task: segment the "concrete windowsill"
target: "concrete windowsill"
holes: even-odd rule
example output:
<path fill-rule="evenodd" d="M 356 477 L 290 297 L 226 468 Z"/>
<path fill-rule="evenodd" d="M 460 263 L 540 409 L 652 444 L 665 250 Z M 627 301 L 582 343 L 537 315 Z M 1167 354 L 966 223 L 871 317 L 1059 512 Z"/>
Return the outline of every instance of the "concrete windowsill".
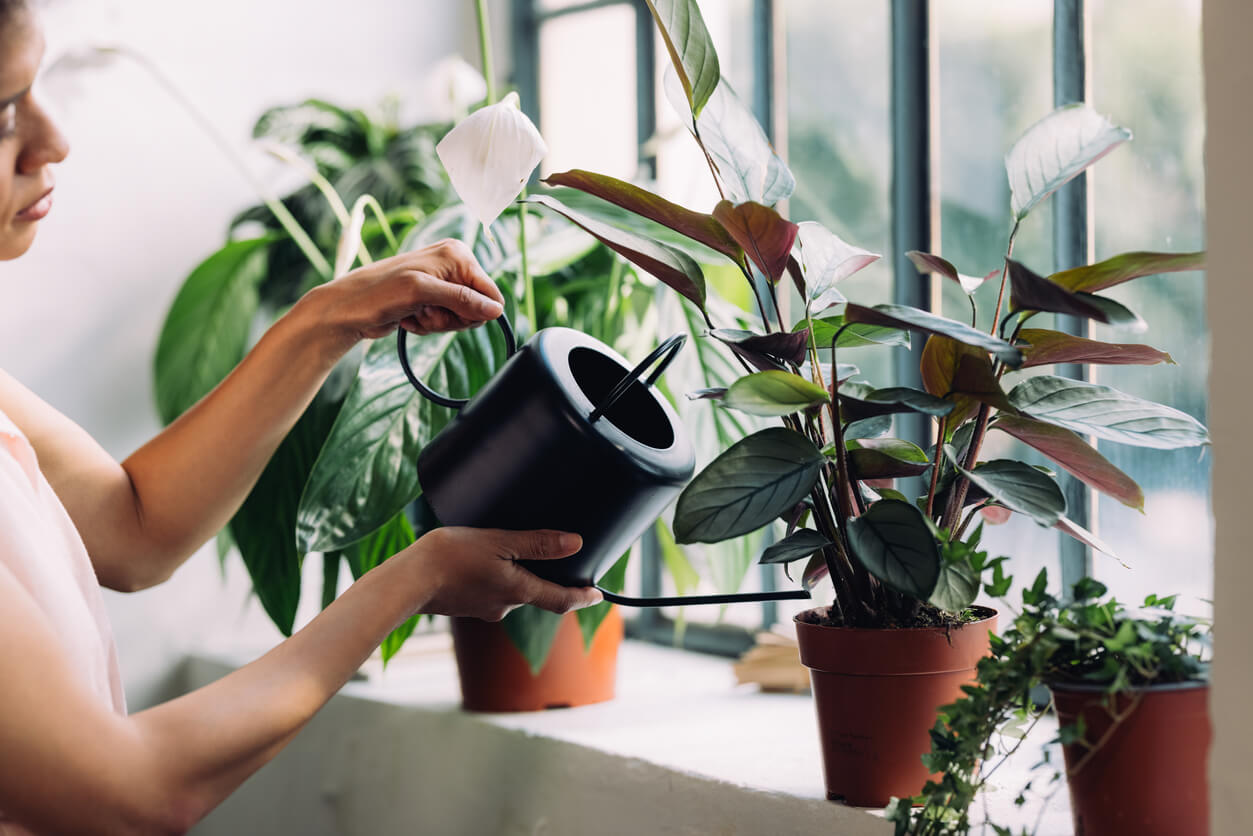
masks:
<path fill-rule="evenodd" d="M 434 634 L 416 638 L 383 674 L 372 661 L 364 680 L 351 682 L 271 765 L 267 766 L 197 829 L 196 833 L 407 834 L 821 833 L 854 836 L 892 833 L 880 813 L 826 802 L 812 701 L 808 696 L 768 694 L 735 683 L 728 660 L 634 642 L 622 645 L 616 700 L 598 705 L 525 714 L 471 715 L 460 710 L 454 659 L 445 636 Z M 1021 810 L 1012 802 L 1052 731 L 1041 723 L 1021 752 L 998 772 L 998 786 L 980 806 L 999 823 L 1031 825 L 1038 809 Z M 202 686 L 259 655 L 241 648 L 213 648 L 191 655 L 185 670 L 187 688 Z M 1044 805 L 1039 836 L 1057 836 L 1071 832 L 1065 788 Z"/>

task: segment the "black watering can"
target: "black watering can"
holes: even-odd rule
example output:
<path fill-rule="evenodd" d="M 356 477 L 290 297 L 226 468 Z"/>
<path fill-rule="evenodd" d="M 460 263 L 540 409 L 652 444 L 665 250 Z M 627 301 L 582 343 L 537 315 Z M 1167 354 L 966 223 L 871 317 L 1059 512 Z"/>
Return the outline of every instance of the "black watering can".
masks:
<path fill-rule="evenodd" d="M 470 400 L 454 399 L 433 391 L 414 375 L 407 358 L 405 329 L 398 330 L 398 353 L 405 375 L 423 396 L 459 413 L 420 453 L 416 467 L 425 500 L 440 524 L 517 530 L 552 529 L 579 533 L 584 540 L 580 551 L 565 559 L 526 562 L 527 568 L 543 578 L 568 586 L 592 586 L 608 562 L 618 559 L 655 521 L 691 478 L 695 468 L 694 450 L 673 408 L 652 387 L 682 347 L 687 336 L 679 334 L 668 339 L 632 369 L 609 345 L 564 326 L 541 329 L 519 349 L 507 318 L 496 320 L 504 334 L 508 359 L 495 376 Z M 809 598 L 806 590 L 651 598 L 628 597 L 602 590 L 605 600 L 629 606 L 664 606 Z M 656 362 L 656 368 L 643 381 L 639 377 Z"/>

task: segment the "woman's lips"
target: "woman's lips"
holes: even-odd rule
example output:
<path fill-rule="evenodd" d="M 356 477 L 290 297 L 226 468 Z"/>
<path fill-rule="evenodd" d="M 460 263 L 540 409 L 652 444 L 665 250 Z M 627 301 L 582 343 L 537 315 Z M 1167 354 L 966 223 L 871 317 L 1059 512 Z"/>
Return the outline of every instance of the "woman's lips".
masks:
<path fill-rule="evenodd" d="M 40 220 L 46 216 L 50 211 L 52 206 L 52 189 L 48 189 L 38 200 L 19 212 L 16 216 L 17 221 L 32 222 Z"/>

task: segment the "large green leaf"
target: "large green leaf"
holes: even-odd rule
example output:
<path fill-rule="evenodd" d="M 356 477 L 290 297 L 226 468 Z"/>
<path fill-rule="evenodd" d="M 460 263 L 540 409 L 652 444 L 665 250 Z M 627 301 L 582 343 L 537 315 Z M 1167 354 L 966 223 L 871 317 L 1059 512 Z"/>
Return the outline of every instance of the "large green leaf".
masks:
<path fill-rule="evenodd" d="M 968 607 L 977 597 L 980 584 L 979 578 L 964 559 L 943 563 L 935 587 L 928 602 L 948 612 L 958 612 Z"/>
<path fill-rule="evenodd" d="M 1144 496 L 1140 487 L 1128 476 L 1110 462 L 1093 447 L 1069 429 L 1029 418 L 1001 412 L 990 426 L 1014 437 L 1044 454 L 1086 484 L 1137 510 L 1144 511 Z"/>
<path fill-rule="evenodd" d="M 863 323 L 846 323 L 844 316 L 840 314 L 812 320 L 811 338 L 817 349 L 829 349 L 834 338 L 837 348 L 851 348 L 872 345 L 898 346 L 907 348 L 911 346 L 911 335 L 907 330 Z M 793 330 L 801 330 L 808 326 L 803 319 Z"/>
<path fill-rule="evenodd" d="M 722 183 L 724 196 L 735 203 L 754 202 L 772 206 L 790 196 L 795 189 L 795 179 L 788 167 L 775 152 L 761 126 L 748 106 L 737 96 L 725 77 L 712 94 L 706 108 L 695 121 L 694 132 L 716 166 L 718 180 Z M 673 72 L 667 72 L 664 79 L 665 92 L 674 105 L 682 114 L 682 90 Z"/>
<path fill-rule="evenodd" d="M 509 612 L 500 623 L 511 641 L 523 655 L 527 662 L 533 675 L 538 675 L 547 659 L 563 616 L 532 606 L 521 606 Z"/>
<path fill-rule="evenodd" d="M 765 549 L 759 562 L 763 564 L 785 564 L 801 559 L 806 558 L 830 544 L 829 540 L 822 534 L 812 529 L 799 529 L 781 540 L 773 544 Z"/>
<path fill-rule="evenodd" d="M 845 311 L 846 322 L 859 322 L 888 327 L 942 335 L 966 344 L 982 348 L 988 351 L 1011 368 L 1018 368 L 1022 361 L 1022 356 L 1018 349 L 1008 343 L 960 322 L 907 306 L 892 304 L 880 304 L 871 308 L 849 303 Z"/>
<path fill-rule="evenodd" d="M 910 412 L 916 412 L 936 417 L 940 417 L 950 413 L 954 407 L 953 403 L 921 391 L 905 387 L 891 387 L 883 389 L 872 389 L 868 386 L 851 383 L 841 387 L 839 399 L 844 420 L 858 420 L 878 416 Z"/>
<path fill-rule="evenodd" d="M 850 465 L 857 478 L 863 480 L 886 479 L 919 475 L 931 465 L 925 451 L 908 441 L 892 438 L 850 440 L 846 443 Z"/>
<path fill-rule="evenodd" d="M 291 635 L 300 594 L 302 558 L 306 550 L 298 550 L 295 536 L 297 513 L 302 490 L 340 408 L 340 401 L 318 395 L 278 447 L 245 500 L 230 522 L 230 530 L 263 608 L 284 635 Z"/>
<path fill-rule="evenodd" d="M 1018 334 L 1019 346 L 1025 358 L 1022 368 L 1063 363 L 1087 363 L 1107 365 L 1148 365 L 1162 363 L 1175 364 L 1173 358 L 1167 353 L 1142 344 L 1122 344 L 1101 342 L 1047 329 L 1022 329 Z"/>
<path fill-rule="evenodd" d="M 1124 393 L 1106 386 L 1042 374 L 1022 382 L 1009 393 L 1010 403 L 1019 411 L 1039 420 L 1107 440 L 1143 447 L 1170 449 L 1209 444 L 1208 432 L 1196 419 L 1178 410 Z"/>
<path fill-rule="evenodd" d="M 875 503 L 863 514 L 848 521 L 847 528 L 850 552 L 865 568 L 890 587 L 920 600 L 927 601 L 935 587 L 940 572 L 941 556 L 933 535 L 921 512 L 910 503 L 885 498 Z"/>
<path fill-rule="evenodd" d="M 422 447 L 452 418 L 452 411 L 424 399 L 407 381 L 396 358 L 395 340 L 383 339 L 371 343 L 341 412 L 304 489 L 297 524 L 297 542 L 304 551 L 340 548 L 358 540 L 387 522 L 420 493 L 415 462 Z M 495 327 L 482 327 L 459 333 L 409 338 L 413 372 L 437 390 L 464 397 L 478 390 L 504 360 L 503 338 Z"/>
<path fill-rule="evenodd" d="M 660 30 L 674 69 L 683 88 L 693 118 L 699 117 L 720 82 L 721 74 L 717 54 L 696 0 L 646 0 Z"/>
<path fill-rule="evenodd" d="M 700 584 L 700 577 L 684 549 L 675 542 L 673 533 L 663 520 L 658 520 L 655 529 L 663 564 L 674 583 L 677 593 L 681 595 L 695 589 Z M 739 587 L 737 578 L 733 587 Z"/>
<path fill-rule="evenodd" d="M 836 287 L 837 284 L 880 258 L 878 254 L 848 244 L 819 223 L 806 221 L 798 224 L 797 246 L 805 283 L 804 297 L 809 311 L 818 312 L 846 300 Z"/>
<path fill-rule="evenodd" d="M 692 301 L 704 311 L 706 293 L 704 275 L 696 261 L 685 253 L 673 248 L 614 227 L 575 211 L 549 195 L 533 195 L 526 201 L 544 206 L 572 221 L 606 245 Z"/>
<path fill-rule="evenodd" d="M 662 390 L 671 393 L 709 386 L 727 386 L 742 374 L 742 369 L 725 349 L 713 340 L 699 338 L 706 328 L 700 313 L 666 288 L 657 287 L 651 309 L 658 315 L 658 333 L 687 332 L 691 337 L 688 349 L 680 353 L 659 383 Z M 701 574 L 709 579 L 718 592 L 732 592 L 739 589 L 758 556 L 758 536 L 741 537 L 687 553 L 676 546 L 668 547 L 674 537 L 667 530 L 659 529 L 663 560 L 680 593 L 694 588 L 698 579 L 693 563 L 699 561 Z M 748 414 L 669 396 L 693 442 L 698 463 L 701 467 L 762 425 L 762 420 Z M 711 314 L 719 321 L 744 329 L 748 326 L 744 313 L 715 297 L 711 298 Z M 679 587 L 685 580 L 691 583 L 688 587 Z"/>
<path fill-rule="evenodd" d="M 354 578 L 358 578 L 416 541 L 418 535 L 402 510 L 376 530 L 362 539 L 344 548 L 341 553 L 347 561 Z"/>
<path fill-rule="evenodd" d="M 712 215 L 693 211 L 663 198 L 638 186 L 603 174 L 576 169 L 550 175 L 544 180 L 546 184 L 571 188 L 593 195 L 626 210 L 663 225 L 737 261 L 742 257 L 744 251 Z"/>
<path fill-rule="evenodd" d="M 1053 526 L 1066 510 L 1065 499 L 1055 480 L 1036 468 L 1016 460 L 993 460 L 976 466 L 973 470 L 967 470 L 956 464 L 956 468 L 993 500 L 1013 510 L 1030 516 L 1039 524 L 1046 527 Z"/>
<path fill-rule="evenodd" d="M 1129 252 L 1115 256 L 1095 264 L 1079 267 L 1053 274 L 1048 278 L 1054 283 L 1075 292 L 1096 292 L 1136 278 L 1170 272 L 1200 270 L 1205 268 L 1205 251 L 1186 253 Z"/>
<path fill-rule="evenodd" d="M 1014 144 L 1007 153 L 1005 162 L 1011 193 L 1011 210 L 1019 221 L 1037 204 L 1121 143 L 1131 138 L 1130 131 L 1115 125 L 1085 104 L 1075 104 L 1060 107 L 1030 127 Z"/>
<path fill-rule="evenodd" d="M 268 246 L 272 239 L 264 237 L 228 243 L 195 268 L 183 283 L 167 315 L 159 337 L 155 357 L 155 391 L 158 411 L 164 423 L 171 422 L 213 389 L 243 359 L 259 301 L 257 289 L 266 272 Z"/>
<path fill-rule="evenodd" d="M 695 477 L 679 497 L 675 513 L 674 532 L 679 543 L 718 542 L 755 531 L 798 503 L 810 491 L 820 472 L 825 458 L 809 439 L 789 429 L 775 427 L 762 430 L 734 444 Z"/>
<path fill-rule="evenodd" d="M 722 401 L 724 406 L 759 416 L 784 416 L 826 402 L 829 397 L 827 390 L 798 375 L 786 371 L 770 370 L 755 373 L 739 378 L 728 388 Z"/>
<path fill-rule="evenodd" d="M 797 225 L 783 218 L 773 209 L 760 203 L 750 202 L 735 204 L 724 199 L 718 203 L 714 210 L 714 217 L 741 247 L 753 262 L 771 282 L 777 283 L 784 273 L 798 230 Z"/>
<path fill-rule="evenodd" d="M 613 605 L 607 602 L 576 610 L 576 618 L 579 624 L 585 649 L 589 649 L 599 628 Z M 625 585 L 625 577 L 630 554 L 629 550 L 599 578 L 598 586 L 610 592 L 621 592 Z"/>

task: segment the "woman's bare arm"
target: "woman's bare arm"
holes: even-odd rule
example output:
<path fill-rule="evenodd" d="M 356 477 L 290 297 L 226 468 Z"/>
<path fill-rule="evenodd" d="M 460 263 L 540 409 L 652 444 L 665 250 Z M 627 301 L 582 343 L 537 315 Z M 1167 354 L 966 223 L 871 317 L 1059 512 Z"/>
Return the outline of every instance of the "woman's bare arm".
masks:
<path fill-rule="evenodd" d="M 182 833 L 200 819 L 278 751 L 346 681 L 388 633 L 415 611 L 464 614 L 498 620 L 514 604 L 527 601 L 558 612 L 599 601 L 595 590 L 565 588 L 543 581 L 514 563 L 516 559 L 562 557 L 577 551 L 579 539 L 550 532 L 512 532 L 449 528 L 430 533 L 408 549 L 369 572 L 298 633 L 255 662 L 185 696 L 129 717 L 116 715 L 88 692 L 64 660 L 52 626 L 12 574 L 0 563 L 0 783 L 0 811 L 40 834 Z"/>
<path fill-rule="evenodd" d="M 37 451 L 40 466 L 80 531 L 102 585 L 124 591 L 148 587 L 166 579 L 186 558 L 224 526 L 243 501 L 273 453 L 340 358 L 362 339 L 382 337 L 401 326 L 420 333 L 464 328 L 493 319 L 501 313 L 500 294 L 464 246 L 457 242 L 442 242 L 426 249 L 384 260 L 311 291 L 265 334 L 241 364 L 213 391 L 147 444 L 119 464 L 80 428 L 7 375 L 0 373 L 0 407 L 23 431 Z"/>

